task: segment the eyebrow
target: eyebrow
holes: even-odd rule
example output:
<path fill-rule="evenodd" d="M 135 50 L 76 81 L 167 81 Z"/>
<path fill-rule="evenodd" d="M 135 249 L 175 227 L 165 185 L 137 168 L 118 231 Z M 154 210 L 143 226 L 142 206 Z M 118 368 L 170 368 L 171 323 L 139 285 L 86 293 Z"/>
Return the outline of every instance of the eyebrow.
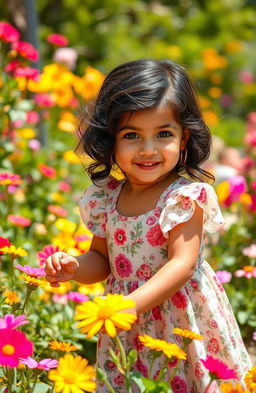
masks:
<path fill-rule="evenodd" d="M 178 130 L 178 127 L 173 123 L 169 123 L 161 125 L 155 128 L 158 128 L 156 129 L 171 128 L 177 130 Z M 122 131 L 126 129 L 137 131 L 141 131 L 141 129 L 131 125 L 129 125 L 128 124 L 118 129 L 118 132 Z"/>

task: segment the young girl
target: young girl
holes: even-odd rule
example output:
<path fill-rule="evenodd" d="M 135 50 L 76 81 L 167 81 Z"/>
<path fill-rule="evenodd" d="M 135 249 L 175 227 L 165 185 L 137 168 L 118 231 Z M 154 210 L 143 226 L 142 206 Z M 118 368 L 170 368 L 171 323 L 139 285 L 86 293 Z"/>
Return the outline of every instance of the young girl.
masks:
<path fill-rule="evenodd" d="M 95 161 L 87 169 L 93 183 L 84 193 L 80 201 L 81 214 L 85 224 L 93 234 L 90 251 L 76 258 L 60 251 L 48 258 L 46 266 L 47 280 L 55 287 L 60 282 L 72 279 L 82 283 L 91 283 L 107 280 L 105 293 L 121 293 L 136 302 L 136 307 L 133 311 L 139 318 L 130 331 L 121 332 L 120 336 L 127 351 L 135 347 L 138 351 L 137 369 L 147 376 L 152 352 L 140 343 L 138 336 L 146 334 L 158 339 L 180 344 L 180 337 L 172 332 L 173 328 L 189 329 L 203 336 L 204 340 L 195 340 L 188 346 L 188 359 L 182 363 L 171 384 L 174 392 L 191 393 L 203 393 L 209 382 L 209 377 L 200 360 L 211 354 L 236 370 L 241 382 L 246 371 L 252 366 L 242 341 L 239 330 L 226 295 L 213 270 L 203 258 L 203 237 L 205 231 L 216 232 L 224 223 L 214 190 L 204 179 L 212 180 L 213 176 L 198 166 L 208 158 L 212 136 L 204 121 L 196 100 L 193 87 L 184 69 L 170 60 L 157 61 L 144 59 L 120 65 L 108 75 L 101 89 L 81 140 L 82 149 Z M 111 345 L 111 340 L 103 331 L 98 338 L 98 365 L 106 370 L 116 393 L 124 392 L 121 373 L 110 365 L 108 349 Z M 125 179 L 118 181 L 109 174 L 116 165 L 122 170 Z M 163 365 L 164 356 L 155 360 L 153 372 L 156 378 Z M 99 382 L 97 393 L 105 393 L 109 390 Z M 169 377 L 173 371 L 174 363 L 169 363 Z M 214 393 L 220 392 L 216 384 Z"/>

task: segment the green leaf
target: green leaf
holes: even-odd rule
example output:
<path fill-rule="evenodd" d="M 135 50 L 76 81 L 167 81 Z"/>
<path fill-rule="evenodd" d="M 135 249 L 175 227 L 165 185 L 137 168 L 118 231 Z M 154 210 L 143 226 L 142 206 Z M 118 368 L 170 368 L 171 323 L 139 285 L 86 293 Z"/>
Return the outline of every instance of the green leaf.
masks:
<path fill-rule="evenodd" d="M 140 373 L 135 371 L 131 373 L 131 377 L 132 381 L 136 383 L 139 388 L 141 393 L 172 393 L 172 391 L 168 382 L 162 381 L 161 382 L 152 380 L 148 378 L 142 377 Z"/>
<path fill-rule="evenodd" d="M 46 393 L 50 391 L 51 387 L 49 385 L 42 383 L 37 383 L 33 391 L 33 393 Z"/>

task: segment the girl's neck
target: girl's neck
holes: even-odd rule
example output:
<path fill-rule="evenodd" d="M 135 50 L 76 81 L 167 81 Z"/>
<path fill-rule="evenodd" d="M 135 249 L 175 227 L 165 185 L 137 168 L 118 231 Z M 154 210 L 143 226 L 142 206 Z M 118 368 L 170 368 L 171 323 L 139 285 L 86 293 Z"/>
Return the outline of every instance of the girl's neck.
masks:
<path fill-rule="evenodd" d="M 154 190 L 163 189 L 164 191 L 164 188 L 180 177 L 176 172 L 175 173 L 171 173 L 166 176 L 166 177 L 162 178 L 157 181 L 153 183 L 137 183 L 133 181 L 130 181 L 127 177 L 127 179 L 124 186 L 127 192 L 131 194 L 139 194 L 142 192 L 150 191 L 156 189 Z"/>

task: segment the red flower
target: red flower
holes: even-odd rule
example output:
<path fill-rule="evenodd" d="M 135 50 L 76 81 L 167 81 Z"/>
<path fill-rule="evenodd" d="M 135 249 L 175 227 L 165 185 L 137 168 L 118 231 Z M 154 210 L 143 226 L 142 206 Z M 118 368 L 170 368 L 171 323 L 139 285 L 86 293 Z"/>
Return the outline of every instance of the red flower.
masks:
<path fill-rule="evenodd" d="M 54 168 L 47 166 L 43 164 L 39 164 L 38 167 L 39 170 L 45 177 L 50 178 L 55 178 L 56 176 L 56 170 Z"/>
<path fill-rule="evenodd" d="M 145 280 L 149 279 L 152 275 L 151 269 L 149 265 L 145 264 L 142 264 L 138 270 L 136 272 L 136 276 L 137 276 L 139 280 Z"/>
<path fill-rule="evenodd" d="M 120 228 L 119 228 L 115 231 L 114 235 L 114 239 L 117 245 L 123 245 L 127 239 L 126 234 L 124 230 Z"/>
<path fill-rule="evenodd" d="M 6 42 L 14 42 L 19 40 L 20 36 L 20 32 L 9 23 L 7 22 L 0 22 L 0 39 Z"/>
<path fill-rule="evenodd" d="M 173 304 L 174 304 L 176 308 L 181 308 L 185 309 L 187 305 L 187 299 L 185 295 L 180 291 L 179 291 L 174 295 L 172 296 L 171 300 Z"/>
<path fill-rule="evenodd" d="M 137 363 L 136 361 L 135 365 L 138 371 L 140 371 L 144 377 L 147 377 L 148 375 L 148 370 L 145 364 L 143 363 L 142 362 L 140 358 L 138 358 Z"/>
<path fill-rule="evenodd" d="M 32 61 L 37 61 L 39 57 L 38 51 L 34 47 L 34 46 L 27 42 L 23 41 L 17 41 L 19 42 L 15 42 L 12 44 L 12 48 L 17 51 L 19 55 Z"/>
<path fill-rule="evenodd" d="M 53 34 L 48 35 L 47 40 L 48 42 L 57 46 L 64 46 L 68 45 L 68 40 L 65 36 L 60 34 L 55 33 Z"/>
<path fill-rule="evenodd" d="M 6 246 L 8 246 L 8 247 L 12 245 L 12 243 L 8 240 L 10 239 L 6 238 L 0 237 L 0 249 Z M 0 255 L 4 253 L 0 251 Z"/>
<path fill-rule="evenodd" d="M 200 360 L 209 371 L 210 372 L 213 379 L 225 379 L 223 380 L 230 379 L 238 379 L 238 377 L 235 371 L 231 369 L 229 369 L 227 365 L 225 363 L 218 359 L 216 359 L 211 356 L 207 355 L 206 359 L 205 360 L 201 359 Z"/>
<path fill-rule="evenodd" d="M 123 278 L 126 277 L 128 277 L 132 272 L 132 265 L 129 259 L 123 254 L 119 254 L 116 258 L 115 260 L 115 264 L 116 270 L 119 276 Z"/>
<path fill-rule="evenodd" d="M 146 235 L 146 237 L 149 243 L 154 247 L 161 245 L 165 242 L 166 242 L 166 238 L 164 237 L 159 224 L 158 224 L 149 229 Z"/>
<path fill-rule="evenodd" d="M 220 349 L 219 343 L 217 339 L 213 338 L 211 338 L 207 346 L 208 351 L 212 353 L 218 353 Z"/>
<path fill-rule="evenodd" d="M 160 308 L 161 307 L 157 306 L 153 308 L 152 309 L 152 313 L 154 320 L 162 320 L 162 318 Z"/>
<path fill-rule="evenodd" d="M 180 377 L 179 376 L 175 376 L 171 382 L 171 386 L 173 391 L 173 393 L 187 393 L 187 386 L 185 380 L 184 380 Z"/>
<path fill-rule="evenodd" d="M 115 378 L 114 376 L 114 381 L 116 384 L 117 385 L 122 385 L 123 387 L 124 383 L 124 376 L 121 374 L 117 375 Z"/>

